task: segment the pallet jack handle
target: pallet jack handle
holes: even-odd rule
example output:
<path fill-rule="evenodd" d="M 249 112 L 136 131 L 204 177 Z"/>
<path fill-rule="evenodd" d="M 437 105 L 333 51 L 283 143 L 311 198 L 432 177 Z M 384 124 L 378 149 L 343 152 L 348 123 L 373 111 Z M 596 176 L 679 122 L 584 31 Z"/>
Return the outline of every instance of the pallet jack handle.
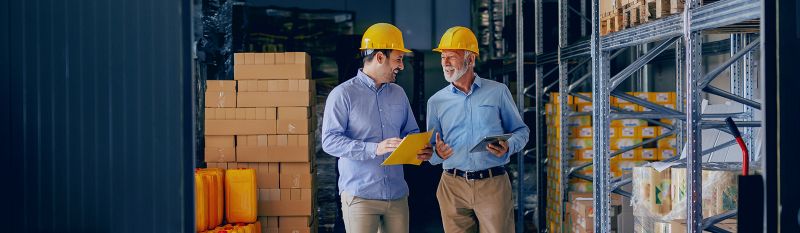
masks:
<path fill-rule="evenodd" d="M 732 118 L 728 116 L 725 120 L 727 125 L 733 136 L 742 150 L 742 175 L 746 177 L 749 173 L 749 156 L 747 147 L 741 136 L 741 134 Z"/>

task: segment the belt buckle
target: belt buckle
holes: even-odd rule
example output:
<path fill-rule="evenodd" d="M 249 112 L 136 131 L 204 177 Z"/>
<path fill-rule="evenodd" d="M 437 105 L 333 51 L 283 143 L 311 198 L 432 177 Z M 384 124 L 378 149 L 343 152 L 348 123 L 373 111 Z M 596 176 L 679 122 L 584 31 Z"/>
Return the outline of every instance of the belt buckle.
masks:
<path fill-rule="evenodd" d="M 474 172 L 472 171 L 464 171 L 464 176 L 466 181 L 472 181 L 475 179 L 470 179 L 470 173 Z"/>

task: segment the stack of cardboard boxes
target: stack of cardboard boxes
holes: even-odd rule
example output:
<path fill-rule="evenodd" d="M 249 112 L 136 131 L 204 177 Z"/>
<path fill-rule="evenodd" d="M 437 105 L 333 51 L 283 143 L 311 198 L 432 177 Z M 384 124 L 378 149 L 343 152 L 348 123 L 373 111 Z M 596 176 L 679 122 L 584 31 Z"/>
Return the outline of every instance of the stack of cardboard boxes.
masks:
<path fill-rule="evenodd" d="M 205 133 L 206 137 L 205 160 L 209 167 L 216 167 L 228 169 L 239 168 L 254 168 L 257 174 L 258 202 L 258 215 L 264 232 L 290 232 L 295 233 L 316 232 L 315 210 L 315 172 L 314 159 L 315 138 L 313 131 L 317 121 L 311 111 L 315 104 L 314 98 L 315 94 L 314 82 L 310 78 L 310 58 L 307 53 L 297 52 L 286 53 L 236 53 L 234 57 L 234 80 L 207 82 Z"/>
<path fill-rule="evenodd" d="M 593 136 L 592 120 L 590 115 L 584 115 L 572 116 L 565 120 L 566 134 L 565 151 L 567 164 L 560 164 L 560 151 L 562 142 L 559 127 L 563 124 L 560 117 L 561 111 L 558 93 L 551 93 L 551 103 L 546 104 L 547 146 L 548 166 L 547 170 L 548 188 L 547 198 L 548 206 L 547 212 L 548 226 L 551 232 L 560 232 L 561 220 L 563 196 L 559 188 L 564 176 L 562 168 L 574 167 L 582 164 L 592 162 L 593 152 Z M 627 151 L 611 159 L 611 167 L 612 177 L 616 178 L 632 172 L 632 168 L 651 161 L 661 160 L 675 156 L 675 136 L 669 136 L 652 143 L 647 144 L 642 147 Z M 654 125 L 650 125 L 647 121 L 639 119 L 622 119 L 611 121 L 610 130 L 610 148 L 612 153 L 669 132 L 666 128 Z M 675 109 L 675 93 L 669 92 L 628 92 L 633 96 L 653 102 L 669 108 Z M 567 95 L 566 112 L 592 112 L 592 103 L 583 99 Z M 587 193 L 592 192 L 592 183 L 581 179 L 573 178 L 566 182 L 568 192 Z M 646 108 L 621 99 L 611 97 L 611 105 L 628 111 L 640 112 L 651 111 Z M 592 176 L 592 166 L 578 170 L 578 174 Z M 672 120 L 662 118 L 662 122 L 671 124 Z M 585 96 L 591 96 L 591 93 L 578 93 Z"/>

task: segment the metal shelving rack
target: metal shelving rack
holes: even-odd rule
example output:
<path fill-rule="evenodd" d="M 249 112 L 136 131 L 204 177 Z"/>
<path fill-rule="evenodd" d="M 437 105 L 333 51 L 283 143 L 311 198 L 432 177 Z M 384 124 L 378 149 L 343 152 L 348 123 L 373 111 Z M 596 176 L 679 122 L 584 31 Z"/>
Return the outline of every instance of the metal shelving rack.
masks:
<path fill-rule="evenodd" d="M 523 152 L 521 158 L 535 154 L 537 172 L 540 177 L 545 166 L 543 123 L 544 104 L 543 97 L 556 83 L 544 85 L 545 77 L 557 70 L 560 114 L 560 154 L 561 176 L 559 198 L 563 211 L 567 189 L 567 179 L 571 177 L 593 181 L 595 215 L 593 225 L 597 232 L 610 232 L 610 193 L 631 197 L 629 192 L 622 191 L 620 187 L 631 182 L 632 178 L 628 175 L 612 180 L 610 176 L 610 158 L 669 135 L 677 135 L 677 150 L 681 150 L 685 141 L 688 148 L 685 162 L 687 166 L 687 224 L 688 232 L 726 232 L 712 225 L 718 222 L 736 215 L 736 210 L 703 220 L 700 195 L 701 191 L 701 156 L 732 145 L 732 140 L 704 151 L 701 142 L 701 130 L 706 129 L 715 129 L 726 132 L 725 125 L 719 118 L 733 116 L 738 119 L 737 124 L 744 129 L 744 137 L 752 152 L 754 136 L 750 127 L 759 127 L 761 122 L 753 121 L 753 109 L 760 109 L 760 104 L 752 100 L 754 67 L 753 48 L 759 46 L 759 34 L 733 33 L 730 39 L 730 59 L 705 74 L 701 74 L 702 42 L 702 31 L 761 18 L 761 0 L 723 0 L 703 5 L 697 0 L 687 0 L 683 13 L 665 17 L 628 29 L 600 36 L 599 0 L 591 0 L 590 15 L 586 15 L 585 3 L 581 3 L 580 13 L 570 7 L 566 0 L 558 0 L 558 47 L 556 53 L 543 54 L 543 27 L 542 0 L 534 0 L 535 34 L 535 80 L 529 86 L 525 86 L 522 65 L 522 26 L 521 4 L 518 0 L 517 13 L 518 29 L 517 41 L 518 103 L 522 112 L 535 112 L 534 142 L 537 147 Z M 676 82 L 676 111 L 613 89 L 663 51 L 675 48 Z M 567 94 L 593 102 L 593 162 L 568 168 L 569 153 L 567 149 L 567 119 L 581 114 L 567 111 Z M 610 153 L 609 140 L 609 128 L 611 120 L 628 118 L 644 119 L 671 130 L 657 138 L 646 140 L 639 144 Z M 712 94 L 743 104 L 743 112 L 728 114 L 701 114 L 701 92 Z M 660 42 L 612 77 L 610 72 L 610 60 L 621 53 L 623 48 Z M 590 39 L 568 45 L 567 28 L 570 10 L 583 18 L 590 16 Z M 545 232 L 544 211 L 546 185 L 541 178 L 537 178 L 537 188 L 539 192 L 537 222 L 540 232 Z M 654 110 L 650 112 L 629 112 L 610 106 L 611 95 Z M 725 91 L 708 84 L 717 76 L 730 67 L 731 74 L 731 92 Z M 577 86 L 591 77 L 592 97 L 584 96 L 574 92 Z M 569 75 L 588 62 L 591 72 L 570 83 Z M 576 171 L 589 166 L 594 166 L 592 177 L 578 175 Z M 558 67 L 544 74 L 543 65 L 554 62 Z M 658 122 L 661 117 L 675 119 L 673 126 Z M 589 58 L 572 65 L 568 61 L 581 57 Z M 532 107 L 524 108 L 525 97 L 531 98 Z M 583 21 L 581 27 L 582 35 L 586 31 Z M 562 210 L 561 231 L 564 229 Z M 669 160 L 679 161 L 679 155 Z M 521 232 L 521 220 L 516 228 Z M 520 172 L 524 163 L 519 162 Z"/>

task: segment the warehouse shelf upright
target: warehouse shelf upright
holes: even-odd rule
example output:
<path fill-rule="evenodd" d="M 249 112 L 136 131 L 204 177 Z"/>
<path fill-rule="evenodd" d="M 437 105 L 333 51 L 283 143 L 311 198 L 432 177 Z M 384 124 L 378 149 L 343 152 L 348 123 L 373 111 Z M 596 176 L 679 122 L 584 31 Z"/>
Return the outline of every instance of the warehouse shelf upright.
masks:
<path fill-rule="evenodd" d="M 544 175 L 545 163 L 557 162 L 545 159 L 543 122 L 544 108 L 543 98 L 556 83 L 544 84 L 545 77 L 557 71 L 558 97 L 559 119 L 559 156 L 560 176 L 556 198 L 564 210 L 568 177 L 593 181 L 595 215 L 593 225 L 596 232 L 609 232 L 611 228 L 610 205 L 611 194 L 631 197 L 629 193 L 619 188 L 632 182 L 632 177 L 628 175 L 611 180 L 609 163 L 612 157 L 670 135 L 676 135 L 677 149 L 687 148 L 685 161 L 676 156 L 668 160 L 687 163 L 687 232 L 726 232 L 713 224 L 736 215 L 736 210 L 703 220 L 700 177 L 702 156 L 734 144 L 730 141 L 702 151 L 701 135 L 702 129 L 715 129 L 728 132 L 720 118 L 733 115 L 743 129 L 745 139 L 752 154 L 756 152 L 752 127 L 759 127 L 761 122 L 753 121 L 754 109 L 760 109 L 761 105 L 753 99 L 755 61 L 753 49 L 759 46 L 759 34 L 754 34 L 752 28 L 730 30 L 730 59 L 703 74 L 700 66 L 703 53 L 702 32 L 761 18 L 761 0 L 723 0 L 701 5 L 699 0 L 687 0 L 682 12 L 600 37 L 599 0 L 591 0 L 590 14 L 586 15 L 571 8 L 566 0 L 558 0 L 558 47 L 555 53 L 543 54 L 543 27 L 542 0 L 534 0 L 535 44 L 535 81 L 524 88 L 524 77 L 520 75 L 518 82 L 518 101 L 522 112 L 535 112 L 534 137 L 536 147 L 523 152 L 524 156 L 535 155 L 538 176 Z M 667 49 L 674 49 L 676 72 L 676 109 L 667 108 L 614 89 L 659 54 Z M 593 162 L 572 167 L 567 166 L 571 155 L 567 150 L 567 119 L 586 113 L 572 113 L 567 109 L 568 95 L 592 102 Z M 643 119 L 670 130 L 665 135 L 610 153 L 609 130 L 611 120 L 627 118 Z M 727 114 L 704 114 L 700 112 L 703 91 L 742 104 L 742 112 Z M 609 62 L 625 48 L 657 43 L 623 70 L 612 76 Z M 569 44 L 567 39 L 570 10 L 585 21 L 588 16 L 590 39 Z M 545 232 L 546 226 L 544 209 L 546 184 L 539 178 L 536 183 L 539 194 L 536 223 L 540 232 Z M 611 96 L 649 108 L 651 112 L 628 112 L 610 105 Z M 711 86 L 710 82 L 726 69 L 730 69 L 731 90 L 727 91 Z M 581 95 L 574 91 L 578 85 L 591 78 L 592 97 Z M 570 75 L 584 64 L 590 65 L 590 73 L 581 76 L 570 83 Z M 576 171 L 593 165 L 593 177 L 578 175 Z M 564 232 L 564 211 L 560 211 L 559 231 Z M 555 63 L 556 68 L 545 73 L 543 65 Z M 532 107 L 524 108 L 523 98 L 531 98 Z M 518 35 L 517 54 L 521 54 L 521 36 Z M 661 123 L 660 118 L 674 119 L 673 124 Z M 518 55 L 518 72 L 521 72 L 521 61 Z M 522 31 L 522 24 L 517 24 L 518 31 Z M 517 20 L 522 20 L 518 10 Z"/>

